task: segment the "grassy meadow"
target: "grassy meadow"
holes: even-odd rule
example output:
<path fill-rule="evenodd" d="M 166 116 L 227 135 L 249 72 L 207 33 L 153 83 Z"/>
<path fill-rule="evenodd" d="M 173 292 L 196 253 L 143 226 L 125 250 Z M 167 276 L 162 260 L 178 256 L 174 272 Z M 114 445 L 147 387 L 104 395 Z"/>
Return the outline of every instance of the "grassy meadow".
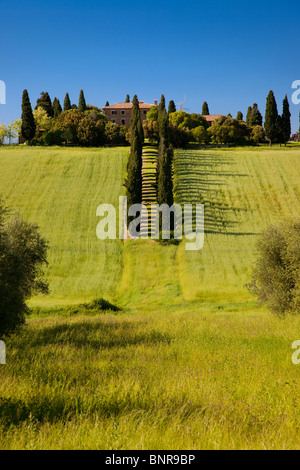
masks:
<path fill-rule="evenodd" d="M 33 313 L 22 330 L 6 340 L 7 364 L 0 367 L 0 449 L 289 449 L 299 449 L 300 397 L 300 367 L 292 363 L 292 342 L 300 338 L 300 319 L 293 316 L 280 321 L 258 305 L 244 286 L 249 280 L 254 259 L 257 236 L 266 225 L 291 215 L 298 216 L 300 207 L 299 180 L 300 148 L 257 148 L 177 150 L 174 161 L 174 187 L 176 202 L 200 202 L 205 204 L 205 240 L 203 249 L 198 252 L 185 251 L 185 244 L 164 246 L 151 240 L 101 241 L 96 238 L 96 207 L 103 202 L 118 205 L 118 197 L 123 194 L 128 148 L 104 149 L 0 147 L 0 193 L 2 198 L 28 220 L 36 222 L 50 245 L 47 271 L 51 292 L 47 297 L 39 296 L 30 301 Z M 117 312 L 88 309 L 76 305 L 102 297 L 121 308 Z"/>
<path fill-rule="evenodd" d="M 46 273 L 50 281 L 50 296 L 36 299 L 35 303 L 50 305 L 75 303 L 93 299 L 113 292 L 119 281 L 122 273 L 122 256 L 120 241 L 109 240 L 105 243 L 99 241 L 96 236 L 97 217 L 96 212 L 98 205 L 103 203 L 118 204 L 119 195 L 125 194 L 123 184 L 125 178 L 128 148 L 104 149 L 45 148 L 13 147 L 0 149 L 1 170 L 0 175 L 0 196 L 13 208 L 28 220 L 39 225 L 43 236 L 49 241 L 49 268 Z"/>

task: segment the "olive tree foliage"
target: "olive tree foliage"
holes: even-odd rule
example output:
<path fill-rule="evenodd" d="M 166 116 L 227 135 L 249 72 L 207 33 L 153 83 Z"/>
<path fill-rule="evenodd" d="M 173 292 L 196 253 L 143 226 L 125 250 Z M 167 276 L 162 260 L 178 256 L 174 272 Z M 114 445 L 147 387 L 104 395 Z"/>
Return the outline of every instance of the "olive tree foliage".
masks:
<path fill-rule="evenodd" d="M 44 132 L 48 132 L 51 128 L 52 127 L 53 119 L 48 115 L 46 109 L 40 106 L 33 111 L 33 112 L 36 128 L 36 137 L 40 137 Z"/>
<path fill-rule="evenodd" d="M 28 308 L 25 301 L 37 292 L 48 293 L 48 285 L 44 278 L 43 268 L 47 263 L 47 242 L 42 238 L 36 225 L 24 221 L 20 216 L 9 211 L 0 199 L 0 337 L 8 334 L 12 332 L 24 323 Z"/>
<path fill-rule="evenodd" d="M 288 313 L 299 313 L 300 305 L 300 219 L 287 219 L 276 225 L 267 227 L 260 237 L 257 243 L 257 258 L 252 275 L 251 283 L 247 285 L 249 291 L 257 296 L 260 303 L 265 305 L 274 313 L 280 316 L 283 316 Z"/>
<path fill-rule="evenodd" d="M 212 126 L 208 129 L 208 133 L 213 143 L 222 144 L 239 145 L 243 145 L 249 142 L 250 134 L 250 128 L 242 121 L 235 119 L 230 116 L 222 116 L 213 122 Z"/>

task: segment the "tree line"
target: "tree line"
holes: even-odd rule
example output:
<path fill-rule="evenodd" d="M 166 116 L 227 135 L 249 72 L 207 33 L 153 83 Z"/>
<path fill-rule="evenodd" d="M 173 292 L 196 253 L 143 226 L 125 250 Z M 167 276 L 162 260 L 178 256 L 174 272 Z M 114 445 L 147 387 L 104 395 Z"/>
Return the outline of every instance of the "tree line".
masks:
<path fill-rule="evenodd" d="M 158 145 L 158 149 L 156 165 L 156 189 L 157 201 L 159 205 L 164 204 L 173 205 L 173 169 L 172 165 L 173 159 L 173 147 L 170 142 L 169 123 L 168 114 L 166 110 L 164 94 L 157 108 L 158 138 L 157 141 Z M 126 188 L 127 202 L 129 207 L 133 205 L 142 203 L 142 156 L 144 140 L 144 131 L 140 116 L 139 103 L 137 96 L 135 95 L 132 102 L 133 104 L 130 131 L 130 143 L 131 145 L 127 168 L 127 178 L 124 184 Z"/>
<path fill-rule="evenodd" d="M 66 145 L 89 146 L 96 146 L 126 144 L 125 136 L 127 128 L 118 125 L 109 121 L 100 108 L 86 104 L 85 96 L 83 90 L 80 90 L 78 105 L 72 104 L 68 93 L 66 93 L 62 107 L 59 99 L 55 97 L 52 102 L 48 92 L 42 92 L 33 111 L 29 96 L 28 91 L 24 89 L 22 97 L 22 110 L 20 134 L 24 140 L 33 145 Z"/>
<path fill-rule="evenodd" d="M 22 98 L 22 118 L 8 125 L 0 124 L 0 145 L 6 136 L 10 142 L 14 137 L 22 136 L 23 140 L 33 145 L 75 145 L 79 146 L 128 145 L 131 139 L 131 130 L 111 122 L 103 113 L 101 108 L 86 104 L 84 92 L 80 90 L 78 104 L 71 103 L 70 96 L 66 93 L 62 106 L 58 98 L 51 99 L 48 92 L 42 92 L 33 110 L 29 99 L 28 91 L 24 90 Z M 170 101 L 166 113 L 168 117 L 168 135 L 169 143 L 174 147 L 185 147 L 191 142 L 202 144 L 250 145 L 269 142 L 270 146 L 274 143 L 285 144 L 289 141 L 291 133 L 291 116 L 287 94 L 283 100 L 282 113 L 278 112 L 277 104 L 273 91 L 270 91 L 267 98 L 264 124 L 262 115 L 256 103 L 248 107 L 246 119 L 239 110 L 235 119 L 231 114 L 221 117 L 209 124 L 205 117 L 210 115 L 209 107 L 206 101 L 202 104 L 202 114 L 188 113 L 183 110 L 177 110 L 174 101 Z M 153 106 L 147 114 L 147 119 L 142 122 L 144 136 L 151 141 L 160 142 L 159 106 Z M 125 102 L 129 104 L 130 98 L 127 93 Z M 107 100 L 106 106 L 110 105 Z"/>
<path fill-rule="evenodd" d="M 184 147 L 191 142 L 202 144 L 254 145 L 267 142 L 271 145 L 274 143 L 285 144 L 289 141 L 291 134 L 291 116 L 287 94 L 283 101 L 282 114 L 279 114 L 275 97 L 273 91 L 270 91 L 267 98 L 264 125 L 263 122 L 263 117 L 259 110 L 258 106 L 255 102 L 253 106 L 249 106 L 245 120 L 242 112 L 239 110 L 235 119 L 230 113 L 226 116 L 221 116 L 210 125 L 205 117 L 209 115 L 209 110 L 207 102 L 204 102 L 202 109 L 202 114 L 188 113 L 183 110 L 176 111 L 173 101 L 169 103 L 168 113 L 170 141 L 174 147 Z M 145 136 L 151 140 L 157 141 L 159 137 L 158 114 L 158 106 L 153 106 L 147 114 L 147 120 L 143 122 Z"/>

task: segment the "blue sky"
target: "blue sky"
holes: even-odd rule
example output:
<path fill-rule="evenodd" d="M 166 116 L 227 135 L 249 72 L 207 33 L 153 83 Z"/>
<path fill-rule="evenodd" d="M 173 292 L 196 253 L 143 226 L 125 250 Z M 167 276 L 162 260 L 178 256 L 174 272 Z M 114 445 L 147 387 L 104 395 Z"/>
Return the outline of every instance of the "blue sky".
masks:
<path fill-rule="evenodd" d="M 300 80 L 299 59 L 300 29 L 299 24 L 299 6 L 298 2 L 266 1 L 180 1 L 105 1 L 98 0 L 22 1 L 0 0 L 0 43 L 1 53 L 0 80 L 5 81 L 7 90 L 7 105 L 0 105 L 0 122 L 9 122 L 20 117 L 22 90 L 27 88 L 33 105 L 41 92 L 48 91 L 52 99 L 56 96 L 62 101 L 67 90 L 70 95 L 71 101 L 77 103 L 80 89 L 84 90 L 87 103 L 102 107 L 108 99 L 111 104 L 124 100 L 127 93 L 132 97 L 136 93 L 140 99 L 151 103 L 163 93 L 167 101 L 172 99 L 178 104 L 186 96 L 185 106 L 191 112 L 201 112 L 203 100 L 208 102 L 211 114 L 231 114 L 235 116 L 239 109 L 246 115 L 247 107 L 256 102 L 264 115 L 266 97 L 270 89 L 274 91 L 280 113 L 284 96 L 288 94 L 292 115 L 292 131 L 298 130 L 300 106 L 292 105 L 292 81 Z"/>

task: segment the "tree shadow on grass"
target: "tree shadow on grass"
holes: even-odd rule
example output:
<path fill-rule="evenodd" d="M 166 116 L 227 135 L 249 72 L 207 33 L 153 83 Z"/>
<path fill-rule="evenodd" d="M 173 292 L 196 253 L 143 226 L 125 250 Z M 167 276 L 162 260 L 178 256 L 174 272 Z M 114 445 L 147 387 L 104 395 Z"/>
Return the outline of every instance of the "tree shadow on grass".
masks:
<path fill-rule="evenodd" d="M 125 410 L 136 409 L 142 406 L 148 406 L 146 402 L 141 404 L 138 396 L 130 394 L 130 389 L 127 395 L 117 393 L 101 394 L 87 404 L 81 397 L 85 384 L 84 371 L 79 372 L 84 376 L 77 378 L 82 392 L 75 393 L 73 388 L 56 388 L 54 394 L 51 388 L 51 372 L 48 379 L 47 366 L 47 361 L 55 361 L 53 357 L 53 351 L 60 351 L 63 347 L 76 349 L 80 356 L 82 350 L 88 350 L 88 356 L 92 357 L 100 351 L 116 348 L 118 355 L 121 349 L 143 345 L 151 347 L 158 345 L 167 345 L 173 340 L 168 333 L 163 333 L 150 328 L 148 322 L 114 321 L 115 320 L 102 321 L 94 318 L 91 322 L 79 321 L 75 323 L 65 322 L 59 324 L 47 326 L 37 331 L 28 327 L 26 338 L 18 348 L 20 357 L 25 353 L 34 356 L 38 348 L 41 354 L 39 361 L 43 363 L 44 376 L 42 383 L 46 388 L 37 386 L 32 388 L 32 395 L 25 396 L 21 399 L 13 397 L 5 398 L 0 397 L 0 425 L 5 429 L 12 425 L 19 425 L 23 422 L 29 423 L 29 427 L 38 427 L 39 423 L 65 421 L 82 413 L 96 413 L 105 417 L 119 414 Z M 57 378 L 63 373 L 60 367 Z M 103 375 L 101 382 L 105 379 L 105 374 L 102 370 Z M 35 384 L 35 372 L 32 379 Z M 85 393 L 89 394 L 89 385 Z M 37 372 L 37 379 L 39 384 L 38 375 L 42 372 Z M 43 356 L 42 348 L 46 348 Z M 51 371 L 53 366 L 52 362 L 50 366 Z M 51 360 L 47 355 L 51 354 Z M 70 365 L 66 365 L 66 371 Z"/>
<path fill-rule="evenodd" d="M 241 222 L 237 219 L 237 214 L 248 211 L 248 207 L 230 207 L 225 201 L 224 195 L 229 177 L 250 179 L 251 175 L 234 171 L 235 164 L 237 164 L 235 158 L 222 157 L 210 152 L 189 152 L 183 157 L 175 158 L 175 169 L 176 181 L 175 188 L 176 202 L 180 204 L 204 204 L 205 210 L 205 233 L 215 234 L 238 235 L 256 235 L 256 233 L 243 232 L 236 230 Z M 195 216 L 193 216 L 193 226 L 195 229 Z M 222 168 L 226 165 L 226 169 Z"/>
<path fill-rule="evenodd" d="M 45 327 L 27 343 L 27 347 L 33 348 L 42 347 L 53 345 L 61 346 L 65 344 L 74 348 L 99 350 L 117 348 L 124 348 L 143 344 L 148 345 L 153 345 L 161 343 L 168 344 L 172 341 L 171 335 L 151 329 L 147 331 L 139 331 L 141 328 L 141 323 L 125 321 L 103 321 L 99 319 L 89 322 L 65 323 L 53 326 Z"/>

